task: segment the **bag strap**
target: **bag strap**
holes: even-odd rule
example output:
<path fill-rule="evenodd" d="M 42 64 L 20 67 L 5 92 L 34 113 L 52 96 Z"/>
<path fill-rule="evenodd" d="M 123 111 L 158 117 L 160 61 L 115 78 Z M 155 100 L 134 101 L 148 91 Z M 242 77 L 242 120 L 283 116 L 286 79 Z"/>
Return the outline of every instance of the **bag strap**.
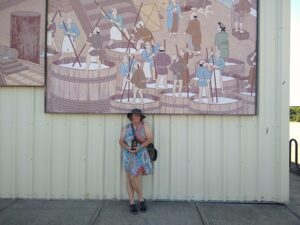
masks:
<path fill-rule="evenodd" d="M 136 129 L 134 129 L 133 123 L 131 123 L 131 127 L 133 134 L 134 138 L 141 144 L 141 143 L 137 137 L 136 134 Z"/>
<path fill-rule="evenodd" d="M 134 137 L 137 137 L 135 136 L 136 130 L 134 128 L 133 123 L 131 123 L 131 127 Z"/>

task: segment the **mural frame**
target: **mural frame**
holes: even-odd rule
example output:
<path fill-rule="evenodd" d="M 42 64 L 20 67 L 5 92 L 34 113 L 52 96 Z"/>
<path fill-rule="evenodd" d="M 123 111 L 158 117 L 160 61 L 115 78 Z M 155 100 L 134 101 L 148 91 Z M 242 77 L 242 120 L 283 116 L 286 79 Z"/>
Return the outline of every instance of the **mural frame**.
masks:
<path fill-rule="evenodd" d="M 251 106 L 246 108 L 242 105 L 238 103 L 234 103 L 230 105 L 223 108 L 216 104 L 215 106 L 210 106 L 210 104 L 204 104 L 199 110 L 199 105 L 196 105 L 196 110 L 190 110 L 193 109 L 188 101 L 193 97 L 188 96 L 188 98 L 184 97 L 181 99 L 176 97 L 176 100 L 172 101 L 172 96 L 166 96 L 163 102 L 160 95 L 159 99 L 157 96 L 149 91 L 143 94 L 145 98 L 150 98 L 155 102 L 147 108 L 145 104 L 137 104 L 139 103 L 131 104 L 129 103 L 121 106 L 117 103 L 122 103 L 122 100 L 118 99 L 122 94 L 127 92 L 120 93 L 116 93 L 113 95 L 109 95 L 109 106 L 109 110 L 100 111 L 102 106 L 108 104 L 102 102 L 101 99 L 95 99 L 94 104 L 95 105 L 91 107 L 86 99 L 90 97 L 95 98 L 95 96 L 88 95 L 84 96 L 77 95 L 76 98 L 78 99 L 72 99 L 69 101 L 61 101 L 61 99 L 50 99 L 49 95 L 53 90 L 53 86 L 51 90 L 48 86 L 51 75 L 48 74 L 49 66 L 53 66 L 55 71 L 61 69 L 60 74 L 55 78 L 67 79 L 60 76 L 61 75 L 68 76 L 70 71 L 66 72 L 66 70 L 61 68 L 59 63 L 56 65 L 51 64 L 47 66 L 46 79 L 45 102 L 45 113 L 70 114 L 122 114 L 127 112 L 134 108 L 140 108 L 147 114 L 178 115 L 186 114 L 193 115 L 226 115 L 230 116 L 234 115 L 243 116 L 254 116 L 258 114 L 258 103 L 257 105 L 258 98 L 259 88 L 258 90 L 259 78 L 258 72 L 259 70 L 259 65 L 256 64 L 259 62 L 259 0 L 256 3 L 256 21 L 254 29 L 256 38 L 253 42 L 255 53 L 256 51 L 255 60 L 255 78 L 252 83 L 252 87 L 255 86 L 255 95 L 248 96 L 244 99 L 239 101 L 245 102 Z M 90 84 L 85 86 L 86 89 L 101 89 L 98 87 L 93 87 L 92 81 L 83 81 L 82 78 L 85 78 L 80 73 L 72 71 L 73 80 L 68 82 L 73 82 L 82 81 Z M 116 70 L 109 69 L 111 73 L 115 73 L 114 76 L 116 76 L 116 83 L 118 78 L 119 68 L 120 65 L 116 66 L 109 61 L 106 61 L 107 58 L 103 59 L 107 65 L 112 65 Z M 118 62 L 122 61 L 122 57 L 118 56 L 118 54 L 105 51 L 105 56 L 113 57 L 116 56 Z M 56 91 L 64 92 L 62 89 L 66 88 L 66 83 L 63 82 L 56 86 Z M 96 72 L 92 70 L 91 77 L 95 80 L 100 80 L 105 81 L 100 77 L 96 78 Z M 120 42 L 116 41 L 115 46 L 121 48 L 125 48 L 126 46 Z M 65 109 L 61 111 L 60 106 L 69 104 L 69 108 L 72 108 L 72 110 Z M 78 90 L 82 89 L 79 84 L 77 87 L 72 87 L 78 94 Z M 131 89 L 130 91 L 129 97 L 131 101 L 134 96 Z M 223 1 L 221 0 L 210 0 L 215 4 L 222 4 L 217 1 Z M 69 93 L 65 93 L 61 95 L 70 95 L 71 86 L 67 88 Z M 64 59 L 65 64 L 70 64 L 72 60 Z M 80 27 L 79 30 L 82 31 L 87 30 L 89 28 Z M 163 104 L 167 109 L 162 112 L 161 108 Z M 240 77 L 236 74 L 238 79 L 244 79 L 245 75 Z M 55 101 L 54 107 L 49 107 L 49 103 L 51 104 Z M 138 14 L 139 8 L 137 4 L 135 7 Z M 195 93 L 195 101 L 197 97 L 199 93 Z M 176 105 L 183 106 L 175 109 Z M 144 3 L 142 7 L 150 5 Z M 80 60 L 84 60 L 84 57 L 80 56 Z M 49 0 L 46 2 L 53 1 L 60 1 L 58 0 Z M 233 64 L 238 61 L 231 60 Z M 48 3 L 47 6 L 47 11 L 46 15 L 48 15 Z M 82 49 L 79 48 L 78 52 L 82 52 Z M 219 89 L 218 85 L 215 82 L 215 86 Z M 170 78 L 168 78 L 168 86 L 169 84 Z M 160 39 L 161 46 L 163 41 Z M 48 63 L 48 55 L 47 59 L 46 66 Z M 161 89 L 160 94 L 164 93 Z M 156 3 L 155 7 L 159 7 Z M 107 85 L 111 87 L 115 85 Z M 167 94 L 171 94 L 169 90 Z M 252 68 L 252 65 L 247 66 Z M 80 98 L 85 99 L 80 101 Z M 82 110 L 83 108 L 89 110 Z M 215 94 L 213 99 L 216 98 Z M 90 25 L 90 31 L 92 26 Z M 96 61 L 91 63 L 97 63 Z M 248 63 L 245 60 L 244 63 Z M 159 103 L 154 101 L 160 101 Z M 108 42 L 106 40 L 106 45 Z M 208 60 L 203 60 L 206 62 Z M 104 18 L 100 18 L 100 20 Z M 61 71 L 65 71 L 65 73 Z M 98 92 L 98 96 L 100 95 Z M 249 58 L 250 56 L 246 57 Z"/>

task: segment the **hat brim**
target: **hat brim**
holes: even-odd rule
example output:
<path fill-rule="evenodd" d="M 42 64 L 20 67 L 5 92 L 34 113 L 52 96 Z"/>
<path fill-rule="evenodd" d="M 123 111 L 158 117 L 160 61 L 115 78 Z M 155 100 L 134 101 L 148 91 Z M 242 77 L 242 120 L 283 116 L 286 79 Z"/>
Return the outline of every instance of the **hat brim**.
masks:
<path fill-rule="evenodd" d="M 132 115 L 135 114 L 140 115 L 142 121 L 145 117 L 146 119 L 146 116 L 142 114 L 134 113 L 127 113 L 127 117 L 131 122 L 132 118 Z"/>

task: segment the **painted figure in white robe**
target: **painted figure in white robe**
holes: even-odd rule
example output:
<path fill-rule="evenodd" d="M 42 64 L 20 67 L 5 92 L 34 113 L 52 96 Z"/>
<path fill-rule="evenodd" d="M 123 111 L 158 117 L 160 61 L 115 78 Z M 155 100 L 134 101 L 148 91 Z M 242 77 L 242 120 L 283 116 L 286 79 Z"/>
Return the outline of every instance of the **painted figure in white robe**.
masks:
<path fill-rule="evenodd" d="M 214 70 L 211 81 L 212 83 L 212 87 L 213 89 L 218 88 L 216 89 L 221 89 L 222 93 L 223 94 L 224 94 L 223 81 L 223 74 L 222 74 L 225 67 L 225 60 L 221 57 L 220 52 L 221 51 L 217 50 L 215 55 L 214 56 L 212 51 L 209 58 L 209 62 L 210 64 Z"/>
<path fill-rule="evenodd" d="M 71 18 L 69 17 L 67 18 L 65 24 L 63 21 L 65 20 L 63 19 L 65 18 L 61 17 L 61 23 L 59 24 L 59 28 L 62 29 L 63 29 L 64 33 L 63 43 L 62 44 L 61 55 L 60 59 L 62 59 L 64 57 L 65 53 L 69 53 L 72 54 L 73 57 L 75 57 L 76 45 L 76 38 L 78 38 L 80 34 L 80 32 L 78 26 L 74 23 L 73 23 Z M 66 26 L 65 28 L 64 23 Z"/>
<path fill-rule="evenodd" d="M 112 26 L 110 30 L 110 41 L 108 44 L 109 47 L 115 41 L 119 41 L 123 40 L 123 35 L 124 35 L 129 41 L 130 37 L 124 23 L 124 19 L 122 15 L 118 15 L 117 9 L 116 8 L 113 8 L 107 13 L 107 17 L 103 11 L 102 10 L 102 14 L 112 23 Z M 123 34 L 122 33 L 123 31 Z"/>

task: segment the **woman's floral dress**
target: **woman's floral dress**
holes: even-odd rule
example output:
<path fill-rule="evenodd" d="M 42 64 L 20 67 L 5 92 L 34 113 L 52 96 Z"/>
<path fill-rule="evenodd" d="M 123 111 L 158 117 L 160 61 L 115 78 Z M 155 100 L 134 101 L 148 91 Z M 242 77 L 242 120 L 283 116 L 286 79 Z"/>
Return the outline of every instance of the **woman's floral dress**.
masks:
<path fill-rule="evenodd" d="M 151 174 L 153 169 L 152 168 L 152 163 L 147 150 L 146 148 L 141 148 L 138 152 L 134 153 L 129 152 L 127 149 L 123 148 L 122 150 L 123 156 L 122 155 L 123 161 L 123 166 L 126 172 L 132 175 L 132 176 L 145 175 Z M 135 133 L 136 138 L 139 140 L 138 146 L 139 146 L 145 141 L 146 137 L 145 131 L 144 124 L 142 121 L 137 127 Z M 132 141 L 134 138 L 134 132 L 130 123 L 126 125 L 125 130 L 125 141 L 128 146 L 131 147 Z"/>

